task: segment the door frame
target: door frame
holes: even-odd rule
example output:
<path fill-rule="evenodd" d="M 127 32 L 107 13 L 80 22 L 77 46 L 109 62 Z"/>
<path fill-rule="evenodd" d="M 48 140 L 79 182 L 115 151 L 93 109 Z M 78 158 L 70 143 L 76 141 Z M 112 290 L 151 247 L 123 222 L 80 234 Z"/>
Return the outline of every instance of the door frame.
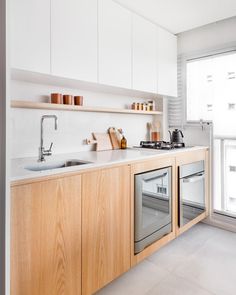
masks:
<path fill-rule="evenodd" d="M 7 173 L 6 173 L 8 164 L 7 151 L 7 122 L 9 106 L 8 105 L 8 90 L 7 92 L 8 84 L 8 66 L 7 57 L 8 53 L 7 46 L 7 40 L 8 36 L 7 33 L 8 27 L 7 23 L 8 19 L 7 14 L 7 8 L 8 4 L 5 2 L 8 0 L 0 0 L 0 294 L 9 294 L 9 283 L 6 282 L 9 277 L 6 273 L 6 269 L 8 262 L 9 255 L 7 253 L 9 248 L 6 242 L 6 239 L 9 227 L 7 225 L 6 220 L 7 212 L 6 214 L 7 191 L 9 191 L 8 184 Z"/>

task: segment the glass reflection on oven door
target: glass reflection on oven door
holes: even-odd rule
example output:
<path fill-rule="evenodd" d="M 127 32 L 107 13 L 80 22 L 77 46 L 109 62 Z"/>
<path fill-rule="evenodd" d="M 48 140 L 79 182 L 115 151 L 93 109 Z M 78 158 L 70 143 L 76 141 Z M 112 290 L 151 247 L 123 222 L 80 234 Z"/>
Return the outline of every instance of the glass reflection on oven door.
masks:
<path fill-rule="evenodd" d="M 171 232 L 172 228 L 171 223 L 172 217 L 171 182 L 172 178 L 171 173 L 171 167 L 169 167 L 135 175 L 135 253 L 140 253 L 143 249 L 163 236 Z"/>
<path fill-rule="evenodd" d="M 168 193 L 168 179 L 167 172 L 164 176 L 151 181 L 149 180 L 147 181 L 143 180 L 143 187 L 142 210 L 142 214 L 143 228 L 144 230 L 153 224 L 160 227 L 164 226 L 170 219 L 170 201 Z"/>
<path fill-rule="evenodd" d="M 184 226 L 185 225 L 200 215 L 204 212 L 206 208 L 205 203 L 205 177 L 204 172 L 202 172 L 191 176 L 183 178 L 180 181 L 180 226 Z"/>
<path fill-rule="evenodd" d="M 171 168 L 167 168 L 151 173 L 149 173 L 142 178 L 142 185 L 141 183 L 142 191 L 142 232 L 142 236 L 144 237 L 153 233 L 154 232 L 170 223 L 171 223 L 171 187 Z"/>

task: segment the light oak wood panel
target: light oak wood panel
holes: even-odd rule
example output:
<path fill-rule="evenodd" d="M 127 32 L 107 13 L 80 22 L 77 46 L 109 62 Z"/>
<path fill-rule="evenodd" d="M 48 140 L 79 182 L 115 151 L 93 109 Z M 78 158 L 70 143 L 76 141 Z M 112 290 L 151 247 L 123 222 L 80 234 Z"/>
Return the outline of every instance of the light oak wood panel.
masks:
<path fill-rule="evenodd" d="M 140 262 L 146 258 L 165 245 L 176 237 L 177 201 L 176 181 L 176 177 L 175 157 L 162 157 L 164 158 L 159 158 L 155 160 L 142 162 L 143 163 L 138 163 L 131 166 L 131 265 L 133 266 Z M 169 167 L 167 166 L 172 166 L 172 229 L 171 233 L 165 236 L 153 243 L 147 247 L 141 252 L 137 254 L 134 254 L 134 207 L 135 203 L 134 184 L 134 174 L 160 169 L 164 167 Z"/>
<path fill-rule="evenodd" d="M 83 181 L 82 192 L 83 197 L 82 202 L 82 237 L 82 283 L 83 295 L 88 295 L 92 294 L 123 273 L 130 268 L 130 209 L 130 166 L 124 166 L 110 169 L 105 169 L 95 172 L 84 174 L 82 180 Z"/>
<path fill-rule="evenodd" d="M 13 187 L 11 193 L 11 202 L 12 206 L 11 211 L 11 295 L 81 295 L 81 176 L 70 177 Z"/>
<path fill-rule="evenodd" d="M 163 113 L 164 112 L 158 111 L 146 111 L 129 109 L 107 108 L 108 107 L 84 106 L 73 105 L 57 104 L 39 102 L 25 101 L 12 100 L 11 103 L 11 107 L 14 108 L 36 109 L 55 110 L 74 111 L 91 112 L 112 113 L 130 114 L 151 115 L 162 115 Z"/>
<path fill-rule="evenodd" d="M 167 235 L 166 235 L 159 240 L 153 243 L 146 248 L 141 252 L 135 255 L 132 255 L 131 260 L 131 265 L 134 266 L 145 259 L 146 258 L 151 255 L 155 252 L 159 250 L 160 248 L 164 246 L 175 238 L 176 236 L 174 232 L 172 232 Z"/>
<path fill-rule="evenodd" d="M 177 231 L 177 235 L 179 235 L 190 229 L 190 228 L 201 221 L 207 217 L 207 213 L 205 212 L 203 213 L 192 220 L 186 224 L 182 227 L 180 228 L 178 227 L 176 233 Z M 178 225 L 178 223 L 176 224 Z"/>
<path fill-rule="evenodd" d="M 176 166 L 184 165 L 187 164 L 203 160 L 205 160 L 206 154 L 206 150 L 202 149 L 204 150 L 189 151 L 176 155 Z"/>
<path fill-rule="evenodd" d="M 153 170 L 159 169 L 170 166 L 175 165 L 175 157 L 170 157 L 170 155 L 166 155 L 162 157 L 153 158 L 155 159 L 143 161 L 135 164 L 135 162 L 131 167 L 131 174 L 134 174 L 141 173 Z"/>

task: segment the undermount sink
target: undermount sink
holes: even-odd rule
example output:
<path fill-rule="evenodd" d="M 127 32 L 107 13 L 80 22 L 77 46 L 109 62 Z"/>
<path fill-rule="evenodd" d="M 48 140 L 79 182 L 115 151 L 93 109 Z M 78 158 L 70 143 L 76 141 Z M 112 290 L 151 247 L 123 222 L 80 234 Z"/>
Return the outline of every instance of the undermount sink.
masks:
<path fill-rule="evenodd" d="M 34 165 L 29 165 L 24 167 L 24 169 L 31 171 L 40 171 L 51 170 L 60 168 L 64 168 L 69 167 L 82 165 L 87 164 L 93 163 L 92 162 L 80 160 L 74 159 L 72 160 L 61 161 L 48 163 L 42 162 L 44 163 L 38 163 Z"/>

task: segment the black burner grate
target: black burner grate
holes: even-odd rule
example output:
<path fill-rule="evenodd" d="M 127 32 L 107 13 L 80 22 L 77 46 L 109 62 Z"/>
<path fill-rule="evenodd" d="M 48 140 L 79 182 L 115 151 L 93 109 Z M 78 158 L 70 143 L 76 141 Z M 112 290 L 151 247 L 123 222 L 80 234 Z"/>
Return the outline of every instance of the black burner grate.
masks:
<path fill-rule="evenodd" d="M 156 149 L 169 150 L 177 148 L 184 148 L 185 146 L 185 144 L 183 143 L 174 143 L 163 141 L 141 141 L 140 143 L 140 147 L 143 148 Z"/>

